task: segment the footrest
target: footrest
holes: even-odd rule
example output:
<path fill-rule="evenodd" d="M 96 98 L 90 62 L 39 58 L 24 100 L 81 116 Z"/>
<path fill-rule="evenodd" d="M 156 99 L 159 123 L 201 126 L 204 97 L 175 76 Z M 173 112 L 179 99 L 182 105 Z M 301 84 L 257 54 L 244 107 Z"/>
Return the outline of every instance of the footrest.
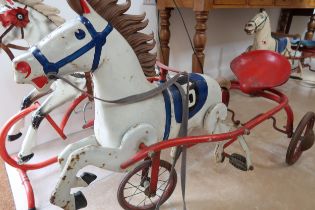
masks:
<path fill-rule="evenodd" d="M 243 156 L 239 154 L 235 153 L 229 156 L 229 163 L 236 168 L 242 171 L 248 171 L 247 162 L 246 157 Z"/>

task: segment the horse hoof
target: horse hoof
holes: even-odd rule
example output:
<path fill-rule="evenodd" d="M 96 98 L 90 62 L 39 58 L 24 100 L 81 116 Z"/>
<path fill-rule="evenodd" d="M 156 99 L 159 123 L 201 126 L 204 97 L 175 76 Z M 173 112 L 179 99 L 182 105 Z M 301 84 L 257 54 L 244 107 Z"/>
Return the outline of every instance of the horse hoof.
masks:
<path fill-rule="evenodd" d="M 84 195 L 81 191 L 79 191 L 74 194 L 75 202 L 75 208 L 78 209 L 85 208 L 87 205 L 87 201 Z"/>
<path fill-rule="evenodd" d="M 87 183 L 89 186 L 91 182 L 92 183 L 97 177 L 97 176 L 93 174 L 88 172 L 84 172 L 80 177 L 81 177 L 83 181 Z"/>
<path fill-rule="evenodd" d="M 8 135 L 8 141 L 12 142 L 18 139 L 22 136 L 22 134 L 20 131 L 18 134 L 12 135 Z"/>
<path fill-rule="evenodd" d="M 31 160 L 34 156 L 34 153 L 29 154 L 31 155 L 23 156 L 19 154 L 18 157 L 18 164 L 21 165 L 22 165 L 26 163 Z"/>

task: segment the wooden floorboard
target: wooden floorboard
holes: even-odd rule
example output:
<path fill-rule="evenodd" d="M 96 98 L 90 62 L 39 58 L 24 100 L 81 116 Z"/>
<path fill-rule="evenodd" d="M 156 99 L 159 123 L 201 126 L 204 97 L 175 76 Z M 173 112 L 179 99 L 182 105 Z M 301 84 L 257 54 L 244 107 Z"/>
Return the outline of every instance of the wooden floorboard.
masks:
<path fill-rule="evenodd" d="M 13 198 L 9 182 L 6 171 L 4 163 L 0 157 L 0 210 L 15 210 Z"/>

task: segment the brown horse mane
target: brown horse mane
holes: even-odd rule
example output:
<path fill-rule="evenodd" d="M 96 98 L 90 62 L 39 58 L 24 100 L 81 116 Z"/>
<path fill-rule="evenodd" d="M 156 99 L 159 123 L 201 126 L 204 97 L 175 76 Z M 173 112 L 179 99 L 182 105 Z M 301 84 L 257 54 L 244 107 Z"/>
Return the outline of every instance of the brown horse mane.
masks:
<path fill-rule="evenodd" d="M 155 70 L 156 54 L 149 53 L 155 46 L 156 42 L 155 42 L 153 33 L 149 35 L 141 32 L 148 24 L 148 20 L 145 20 L 145 13 L 141 15 L 136 15 L 124 14 L 130 8 L 131 4 L 131 0 L 126 0 L 126 2 L 122 4 L 117 4 L 118 0 L 86 0 L 96 12 L 108 22 L 125 38 L 132 48 L 137 56 L 143 71 L 146 76 L 151 76 L 155 75 Z M 79 14 L 82 14 L 82 8 L 80 4 L 80 0 L 68 0 L 69 5 Z"/>

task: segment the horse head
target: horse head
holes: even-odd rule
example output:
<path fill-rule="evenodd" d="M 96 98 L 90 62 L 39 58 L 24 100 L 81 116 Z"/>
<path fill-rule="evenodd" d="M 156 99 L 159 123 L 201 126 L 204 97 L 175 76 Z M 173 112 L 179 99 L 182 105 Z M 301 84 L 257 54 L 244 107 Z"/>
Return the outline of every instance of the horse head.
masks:
<path fill-rule="evenodd" d="M 246 24 L 244 29 L 245 31 L 248 35 L 252 35 L 262 30 L 265 26 L 267 21 L 268 21 L 269 17 L 267 13 L 264 9 L 261 9 L 259 13 L 257 14 L 247 23 Z"/>
<path fill-rule="evenodd" d="M 66 23 L 55 30 L 26 52 L 13 60 L 15 79 L 16 83 L 32 84 L 38 89 L 47 88 L 53 79 L 52 75 L 64 75 L 76 72 L 84 72 L 90 70 L 95 70 L 104 61 L 101 59 L 102 49 L 106 42 L 107 35 L 112 31 L 112 27 L 103 18 L 99 16 L 85 0 L 83 0 L 78 3 L 82 6 L 82 15 L 74 20 L 66 22 Z"/>
<path fill-rule="evenodd" d="M 15 39 L 19 39 L 24 38 L 25 31 L 27 27 L 28 27 L 30 22 L 28 9 L 20 4 L 18 4 L 12 1 L 7 0 L 7 1 L 2 0 L 1 2 L 0 0 L 0 43 L 3 44 L 7 44 L 15 40 Z"/>

